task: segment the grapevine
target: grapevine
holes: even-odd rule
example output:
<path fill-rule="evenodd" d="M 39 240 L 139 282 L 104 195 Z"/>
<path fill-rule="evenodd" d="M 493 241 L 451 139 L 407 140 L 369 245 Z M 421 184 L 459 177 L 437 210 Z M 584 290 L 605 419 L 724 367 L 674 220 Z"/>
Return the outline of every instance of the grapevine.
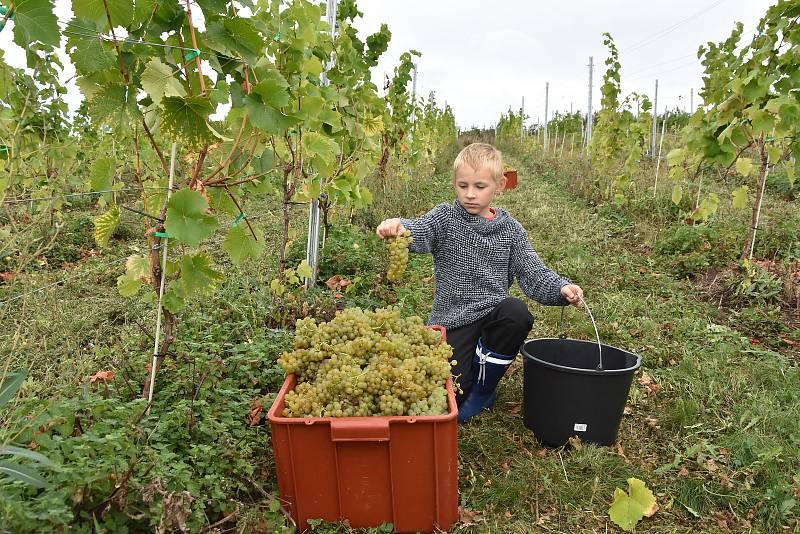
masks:
<path fill-rule="evenodd" d="M 425 327 L 420 317 L 402 318 L 396 306 L 370 311 L 352 307 L 339 312 L 332 321 L 319 323 L 312 318 L 297 320 L 293 351 L 282 354 L 278 362 L 287 373 L 297 375 L 297 387 L 286 395 L 283 417 L 338 417 L 384 415 L 440 415 L 448 412 L 445 383 L 450 374 L 452 351 L 450 346 L 442 342 L 438 332 Z"/>
<path fill-rule="evenodd" d="M 398 283 L 402 278 L 408 262 L 409 255 L 408 248 L 413 240 L 409 231 L 407 231 L 402 234 L 395 237 L 391 237 L 387 238 L 386 245 L 389 257 L 389 261 L 387 269 L 387 279 L 393 283 Z"/>

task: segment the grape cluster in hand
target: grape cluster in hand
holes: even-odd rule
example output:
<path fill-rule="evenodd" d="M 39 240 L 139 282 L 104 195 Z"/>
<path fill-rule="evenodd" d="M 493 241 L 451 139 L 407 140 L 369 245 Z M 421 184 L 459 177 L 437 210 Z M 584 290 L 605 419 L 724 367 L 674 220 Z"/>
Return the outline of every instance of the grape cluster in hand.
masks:
<path fill-rule="evenodd" d="M 405 232 L 395 237 L 390 237 L 386 239 L 386 244 L 389 257 L 389 261 L 387 271 L 387 278 L 390 282 L 395 283 L 399 282 L 402 278 L 405 271 L 409 256 L 408 248 L 413 239 L 408 231 Z"/>
<path fill-rule="evenodd" d="M 285 371 L 297 375 L 297 387 L 285 395 L 284 417 L 316 417 L 441 415 L 448 413 L 446 382 L 451 370 L 452 347 L 442 341 L 440 332 L 425 327 L 420 317 L 402 318 L 396 306 L 370 311 L 352 308 L 340 311 L 332 321 L 319 323 L 311 318 L 297 320 L 293 351 L 282 354 L 278 362 Z"/>

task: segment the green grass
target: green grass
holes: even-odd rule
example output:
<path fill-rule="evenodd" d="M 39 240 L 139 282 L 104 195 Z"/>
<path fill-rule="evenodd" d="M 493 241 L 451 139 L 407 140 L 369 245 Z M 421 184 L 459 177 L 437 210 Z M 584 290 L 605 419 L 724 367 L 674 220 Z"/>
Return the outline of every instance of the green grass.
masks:
<path fill-rule="evenodd" d="M 511 158 L 520 170 L 520 186 L 497 199 L 527 228 L 534 247 L 549 266 L 583 286 L 604 342 L 642 355 L 643 369 L 661 388 L 654 391 L 634 379 L 617 446 L 543 449 L 521 420 L 522 367 L 518 361 L 501 384 L 496 408 L 459 430 L 459 491 L 465 519 L 452 532 L 617 532 L 607 513 L 614 487 L 625 488 L 627 477 L 642 478 L 658 497 L 660 512 L 638 525 L 637 532 L 780 532 L 798 529 L 800 453 L 800 379 L 795 358 L 750 341 L 750 330 L 764 327 L 763 306 L 753 306 L 753 313 L 717 308 L 692 281 L 675 278 L 663 258 L 647 253 L 663 230 L 635 212 L 623 213 L 576 198 L 568 184 L 572 170 Z M 60 413 L 79 414 L 84 432 L 25 434 L 65 468 L 53 478 L 57 488 L 38 493 L 0 484 L 6 514 L 28 520 L 11 531 L 43 530 L 75 520 L 86 531 L 95 519 L 112 532 L 124 525 L 146 531 L 163 518 L 160 500 L 148 504 L 142 497 L 159 477 L 168 493 L 188 489 L 195 499 L 190 507 L 192 526 L 212 523 L 242 505 L 238 529 L 277 528 L 279 518 L 269 507 L 277 490 L 265 422 L 250 427 L 247 413 L 257 398 L 268 404 L 281 378 L 273 360 L 289 340 L 289 330 L 274 327 L 288 309 L 277 309 L 267 289 L 278 265 L 274 253 L 243 267 L 231 266 L 216 241 L 207 248 L 228 277 L 216 293 L 190 303 L 180 320 L 174 354 L 159 376 L 158 402 L 149 416 L 136 421 L 144 406 L 136 398 L 152 348 L 153 306 L 140 298 L 122 299 L 114 288 L 126 257 L 141 243 L 136 239 L 118 239 L 99 257 L 82 259 L 68 271 L 45 270 L 26 273 L 0 289 L 0 300 L 77 274 L 81 276 L 0 308 L 0 355 L 11 368 L 27 367 L 32 377 L 13 411 L 3 414 L 2 423 L 23 424 L 25 410 L 59 405 Z M 369 245 L 371 228 L 384 216 L 412 216 L 453 197 L 445 165 L 439 173 L 410 183 L 387 183 L 392 201 L 355 215 L 356 228 L 329 247 L 360 240 L 366 245 L 347 255 L 348 266 L 366 282 L 338 300 L 324 287 L 313 294 L 320 314 L 336 300 L 365 307 L 398 303 L 405 314 L 428 315 L 432 297 L 430 256 L 412 256 L 406 285 L 391 289 L 378 280 L 380 244 Z M 557 335 L 560 309 L 528 301 L 536 319 L 531 338 Z M 593 339 L 592 324 L 581 310 L 568 309 L 565 328 L 570 338 Z M 271 252 L 278 243 L 276 206 L 265 205 L 260 220 Z M 102 513 L 102 505 L 127 469 L 135 464 L 128 495 Z M 89 385 L 88 377 L 101 369 L 116 369 L 119 377 L 107 390 Z M 298 212 L 293 230 L 298 242 L 304 234 L 304 213 Z M 319 532 L 348 532 L 346 527 L 326 526 Z"/>

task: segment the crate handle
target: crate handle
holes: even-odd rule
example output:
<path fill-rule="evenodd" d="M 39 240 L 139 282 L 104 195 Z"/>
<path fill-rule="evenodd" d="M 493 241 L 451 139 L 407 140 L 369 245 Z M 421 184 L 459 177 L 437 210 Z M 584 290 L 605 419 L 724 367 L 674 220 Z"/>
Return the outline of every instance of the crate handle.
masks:
<path fill-rule="evenodd" d="M 389 441 L 390 436 L 389 425 L 389 419 L 384 417 L 360 417 L 358 418 L 353 418 L 333 419 L 330 424 L 331 432 L 331 440 L 335 442 L 339 441 L 343 442 L 358 441 Z"/>

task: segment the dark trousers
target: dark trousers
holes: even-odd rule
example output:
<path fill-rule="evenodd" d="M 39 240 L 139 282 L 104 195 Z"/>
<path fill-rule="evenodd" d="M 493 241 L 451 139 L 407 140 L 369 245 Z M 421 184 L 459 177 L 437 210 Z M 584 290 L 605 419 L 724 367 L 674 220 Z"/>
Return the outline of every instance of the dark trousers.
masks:
<path fill-rule="evenodd" d="M 473 360 L 478 339 L 482 338 L 484 347 L 498 354 L 515 355 L 519 352 L 521 346 L 533 326 L 534 320 L 526 304 L 517 298 L 508 297 L 502 301 L 485 317 L 472 323 L 446 332 L 447 342 L 453 349 L 453 358 L 458 362 L 451 371 L 455 382 L 460 385 L 462 393 L 456 395 L 459 406 L 469 392 L 473 382 Z"/>

